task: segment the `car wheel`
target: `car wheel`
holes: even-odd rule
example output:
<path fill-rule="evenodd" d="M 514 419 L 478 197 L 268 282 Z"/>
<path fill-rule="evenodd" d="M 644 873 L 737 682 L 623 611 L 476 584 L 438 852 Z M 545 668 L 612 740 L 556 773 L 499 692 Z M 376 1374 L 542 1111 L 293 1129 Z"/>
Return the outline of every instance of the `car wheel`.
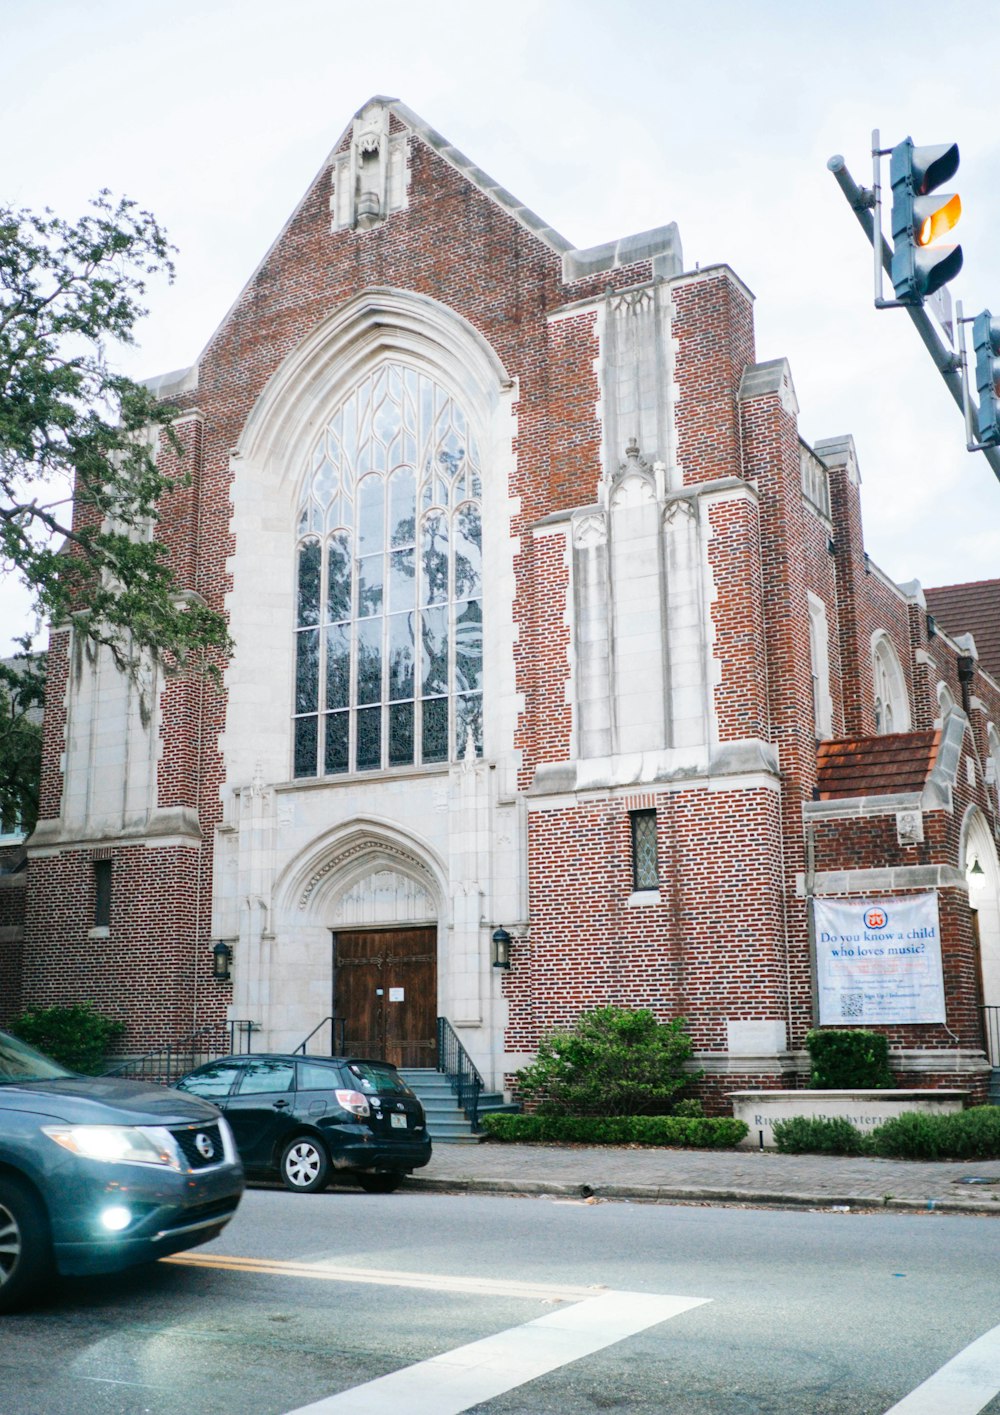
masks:
<path fill-rule="evenodd" d="M 52 1254 L 45 1216 L 40 1204 L 31 1193 L 13 1180 L 0 1177 L 0 1312 L 11 1311 L 31 1301 L 46 1284 L 53 1272 Z"/>
<path fill-rule="evenodd" d="M 366 1192 L 373 1193 L 390 1193 L 396 1190 L 403 1181 L 404 1175 L 400 1173 L 369 1173 L 359 1175 L 359 1183 Z"/>
<path fill-rule="evenodd" d="M 286 1188 L 295 1192 L 306 1193 L 317 1192 L 325 1188 L 329 1177 L 329 1157 L 322 1143 L 310 1137 L 300 1136 L 289 1143 L 283 1152 L 280 1163 L 281 1178 Z"/>

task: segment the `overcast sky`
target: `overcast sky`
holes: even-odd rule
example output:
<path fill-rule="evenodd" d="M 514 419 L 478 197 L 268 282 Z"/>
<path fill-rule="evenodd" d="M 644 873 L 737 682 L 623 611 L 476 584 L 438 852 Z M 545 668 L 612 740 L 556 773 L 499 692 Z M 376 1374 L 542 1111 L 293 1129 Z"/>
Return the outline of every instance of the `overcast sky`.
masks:
<path fill-rule="evenodd" d="M 931 586 L 1000 576 L 1000 484 L 981 454 L 965 452 L 962 419 L 904 312 L 872 309 L 871 250 L 825 164 L 840 151 L 859 184 L 870 183 L 872 128 L 888 147 L 910 133 L 918 145 L 957 140 L 963 160 L 951 187 L 962 194 L 964 269 L 951 288 L 970 316 L 987 305 L 1000 312 L 1000 161 L 985 3 L 878 0 L 700 0 L 506 0 L 506 4 L 420 0 L 365 5 L 325 0 L 5 0 L 0 9 L 0 199 L 74 218 L 100 187 L 131 196 L 156 213 L 179 249 L 177 283 L 152 290 L 137 348 L 120 360 L 133 377 L 150 376 L 193 363 L 357 109 L 374 93 L 398 97 L 578 247 L 588 246 L 676 220 L 687 268 L 722 261 L 732 266 L 756 296 L 757 358 L 788 357 L 800 405 L 800 431 L 808 441 L 853 432 L 860 460 L 867 549 L 889 576 Z M 0 585 L 0 648 L 26 624 L 26 602 L 8 582 Z"/>

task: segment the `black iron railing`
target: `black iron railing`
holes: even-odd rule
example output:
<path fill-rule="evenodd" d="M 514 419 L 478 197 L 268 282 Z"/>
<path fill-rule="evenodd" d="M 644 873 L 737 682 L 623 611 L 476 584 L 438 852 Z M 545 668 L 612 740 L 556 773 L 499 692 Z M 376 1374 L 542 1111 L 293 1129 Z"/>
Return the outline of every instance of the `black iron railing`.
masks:
<path fill-rule="evenodd" d="M 992 1066 L 1000 1068 L 1000 1005 L 987 1005 L 982 1008 L 983 1016 L 983 1032 L 987 1055 Z"/>
<path fill-rule="evenodd" d="M 479 1098 L 485 1088 L 483 1080 L 447 1019 L 439 1016 L 437 1023 L 438 1056 L 437 1069 L 448 1077 L 455 1089 L 459 1107 L 464 1110 L 474 1132 L 479 1130 L 478 1116 Z"/>
<path fill-rule="evenodd" d="M 229 1053 L 233 1055 L 240 1054 L 248 1054 L 252 1052 L 252 1035 L 257 1026 L 251 1019 L 239 1019 L 229 1021 Z"/>
<path fill-rule="evenodd" d="M 215 1024 L 208 1024 L 180 1042 L 168 1044 L 140 1056 L 123 1059 L 106 1068 L 102 1074 L 128 1079 L 143 1080 L 169 1085 L 204 1062 L 222 1054 L 225 1047 L 225 1028 Z"/>
<path fill-rule="evenodd" d="M 321 1053 L 333 1056 L 345 1056 L 345 1019 L 341 1017 L 327 1016 L 318 1023 L 308 1035 L 294 1050 L 294 1054 L 307 1054 L 307 1045 L 317 1033 L 328 1024 L 330 1025 L 330 1048 L 329 1053 Z"/>

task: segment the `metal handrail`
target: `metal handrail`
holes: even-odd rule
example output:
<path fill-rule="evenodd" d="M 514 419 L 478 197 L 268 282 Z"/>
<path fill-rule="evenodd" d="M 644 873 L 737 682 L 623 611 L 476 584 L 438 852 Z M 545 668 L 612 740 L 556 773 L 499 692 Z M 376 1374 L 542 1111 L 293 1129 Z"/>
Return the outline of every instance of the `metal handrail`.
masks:
<path fill-rule="evenodd" d="M 345 1056 L 345 1032 L 346 1020 L 342 1017 L 330 1015 L 317 1024 L 307 1036 L 294 1050 L 294 1054 L 306 1054 L 307 1044 L 318 1031 L 328 1023 L 330 1024 L 330 1056 Z"/>
<path fill-rule="evenodd" d="M 211 1035 L 217 1038 L 222 1035 L 219 1024 L 211 1023 L 204 1026 L 183 1041 L 170 1043 L 137 1057 L 130 1057 L 115 1063 L 103 1071 L 103 1076 L 151 1080 L 168 1085 L 201 1063 L 202 1059 L 208 1059 L 221 1053 L 221 1047 L 201 1045 L 203 1039 Z"/>
<path fill-rule="evenodd" d="M 1000 1068 L 1000 1005 L 987 1005 L 982 1007 L 984 1039 L 988 1058 L 992 1066 Z"/>
<path fill-rule="evenodd" d="M 485 1088 L 485 1083 L 459 1039 L 447 1018 L 439 1017 L 437 1021 L 437 1033 L 438 1051 L 437 1070 L 445 1075 L 455 1088 L 459 1107 L 464 1110 L 474 1133 L 479 1130 L 478 1106 L 480 1096 Z"/>
<path fill-rule="evenodd" d="M 248 1019 L 234 1019 L 229 1022 L 230 1045 L 229 1050 L 231 1055 L 252 1053 L 252 1034 L 257 1027 L 256 1023 Z M 237 1040 L 241 1042 L 237 1047 Z"/>

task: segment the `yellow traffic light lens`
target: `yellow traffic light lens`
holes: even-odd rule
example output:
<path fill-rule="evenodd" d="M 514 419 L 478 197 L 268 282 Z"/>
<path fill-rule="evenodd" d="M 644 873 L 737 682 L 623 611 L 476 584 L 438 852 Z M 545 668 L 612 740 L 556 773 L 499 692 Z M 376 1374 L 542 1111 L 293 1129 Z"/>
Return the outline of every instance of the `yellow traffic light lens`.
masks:
<path fill-rule="evenodd" d="M 916 237 L 916 244 L 921 247 L 926 246 L 956 226 L 961 215 L 961 202 L 959 194 L 952 194 L 943 205 L 929 215 L 920 225 Z"/>

